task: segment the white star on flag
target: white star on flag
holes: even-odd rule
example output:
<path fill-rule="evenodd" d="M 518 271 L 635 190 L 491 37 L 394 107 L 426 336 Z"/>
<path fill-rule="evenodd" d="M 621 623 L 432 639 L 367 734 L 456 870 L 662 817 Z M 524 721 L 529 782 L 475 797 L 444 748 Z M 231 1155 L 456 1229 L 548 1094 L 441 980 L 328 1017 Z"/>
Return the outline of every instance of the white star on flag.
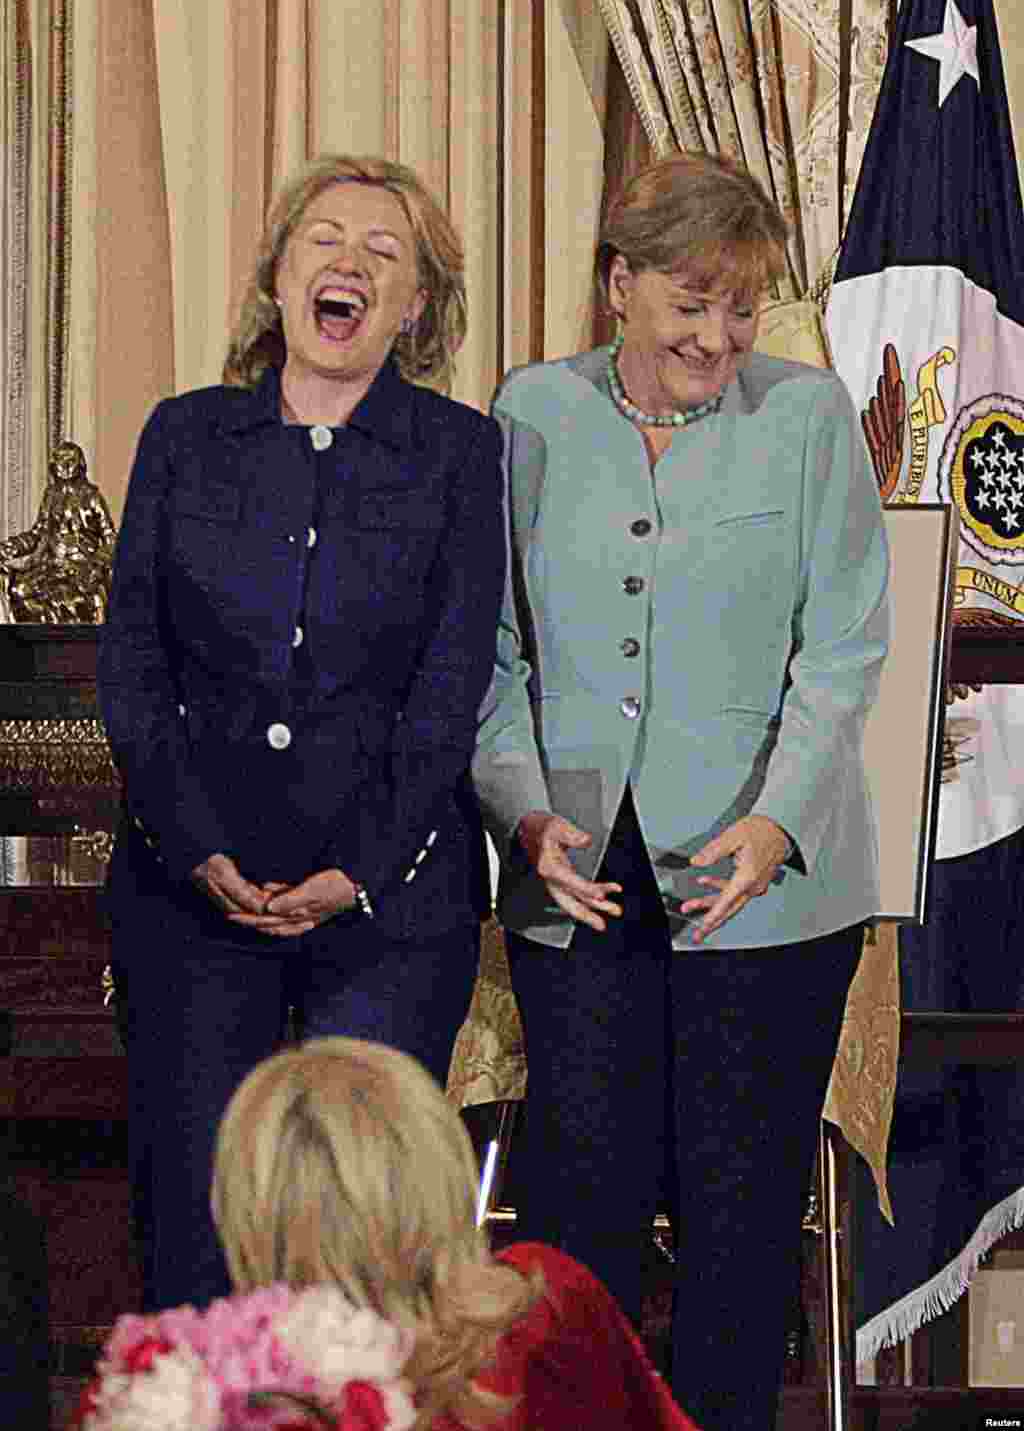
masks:
<path fill-rule="evenodd" d="M 971 76 L 980 85 L 976 48 L 977 40 L 977 26 L 967 26 L 954 0 L 947 0 L 942 32 L 906 42 L 907 47 L 938 61 L 940 68 L 938 105 L 940 109 L 953 88 L 964 74 Z"/>

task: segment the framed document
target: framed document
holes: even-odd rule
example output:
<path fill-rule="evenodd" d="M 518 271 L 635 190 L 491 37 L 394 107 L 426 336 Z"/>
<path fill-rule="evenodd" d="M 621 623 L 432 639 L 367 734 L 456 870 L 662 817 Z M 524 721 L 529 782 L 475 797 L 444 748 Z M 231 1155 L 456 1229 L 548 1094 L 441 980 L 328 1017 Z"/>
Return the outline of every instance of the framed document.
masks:
<path fill-rule="evenodd" d="M 891 553 L 890 592 L 891 614 L 890 650 L 882 671 L 878 700 L 869 715 L 865 731 L 864 755 L 878 833 L 881 891 L 879 919 L 919 924 L 924 921 L 930 869 L 935 850 L 947 680 L 949 676 L 955 567 L 958 544 L 958 515 L 954 507 L 942 504 L 898 504 L 884 508 Z"/>

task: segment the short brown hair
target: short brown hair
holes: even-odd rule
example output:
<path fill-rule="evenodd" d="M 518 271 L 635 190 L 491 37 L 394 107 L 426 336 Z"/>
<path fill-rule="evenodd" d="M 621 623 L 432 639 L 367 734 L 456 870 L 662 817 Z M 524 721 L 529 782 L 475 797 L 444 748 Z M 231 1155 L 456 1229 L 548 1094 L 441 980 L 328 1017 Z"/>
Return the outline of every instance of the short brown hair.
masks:
<path fill-rule="evenodd" d="M 494 1260 L 475 1215 L 478 1173 L 474 1152 L 461 1118 L 427 1070 L 409 1055 L 381 1044 L 334 1036 L 315 1040 L 272 1056 L 253 1069 L 234 1093 L 218 1129 L 211 1206 L 234 1284 L 239 1291 L 279 1281 L 295 1286 L 333 1281 L 352 1301 L 416 1332 L 416 1346 L 406 1372 L 414 1384 L 423 1425 L 450 1409 L 468 1426 L 480 1426 L 505 1416 L 512 1404 L 479 1388 L 473 1379 L 492 1358 L 498 1338 L 531 1310 L 544 1284 Z"/>
<path fill-rule="evenodd" d="M 327 154 L 311 161 L 285 184 L 270 211 L 256 261 L 230 341 L 222 381 L 233 386 L 253 387 L 267 366 L 283 367 L 287 355 L 280 313 L 275 301 L 277 270 L 287 242 L 311 203 L 333 183 L 351 181 L 378 186 L 393 194 L 401 204 L 414 235 L 419 286 L 428 294 L 424 310 L 410 332 L 398 334 L 393 352 L 403 376 L 410 381 L 428 383 L 448 391 L 454 372 L 454 358 L 465 337 L 467 320 L 463 248 L 458 235 L 441 206 L 411 168 L 376 157 Z"/>
<path fill-rule="evenodd" d="M 731 159 L 684 151 L 651 164 L 633 176 L 610 205 L 600 231 L 595 258 L 595 277 L 605 304 L 609 299 L 609 273 L 615 257 L 621 254 L 633 272 L 653 269 L 668 273 L 684 268 L 710 283 L 726 274 L 736 286 L 758 292 L 786 271 L 787 226 L 780 210 L 750 173 Z"/>

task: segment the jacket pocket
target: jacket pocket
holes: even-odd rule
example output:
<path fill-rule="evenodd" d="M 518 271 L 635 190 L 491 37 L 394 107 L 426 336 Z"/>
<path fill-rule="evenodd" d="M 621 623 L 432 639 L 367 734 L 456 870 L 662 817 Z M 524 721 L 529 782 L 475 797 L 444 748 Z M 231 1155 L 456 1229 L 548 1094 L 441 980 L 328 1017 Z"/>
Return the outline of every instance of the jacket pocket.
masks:
<path fill-rule="evenodd" d="M 172 515 L 193 518 L 217 524 L 234 525 L 239 519 L 241 508 L 241 492 L 229 484 L 213 481 L 205 481 L 200 485 L 177 486 L 171 493 L 169 505 Z"/>
<path fill-rule="evenodd" d="M 733 704 L 721 707 L 718 713 L 722 718 L 759 729 L 764 730 L 771 725 L 777 726 L 779 722 L 778 712 L 758 706 Z"/>
<path fill-rule="evenodd" d="M 717 518 L 712 525 L 716 530 L 727 529 L 732 530 L 777 523 L 783 520 L 786 515 L 785 510 L 781 508 L 754 511 L 730 513 Z"/>

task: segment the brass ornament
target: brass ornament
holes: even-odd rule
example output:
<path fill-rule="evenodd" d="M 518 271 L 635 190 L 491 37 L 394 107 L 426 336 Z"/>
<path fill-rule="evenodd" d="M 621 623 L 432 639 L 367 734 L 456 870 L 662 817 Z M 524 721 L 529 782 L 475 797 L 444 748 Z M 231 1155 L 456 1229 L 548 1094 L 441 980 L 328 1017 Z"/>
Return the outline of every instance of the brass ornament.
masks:
<path fill-rule="evenodd" d="M 88 479 L 84 453 L 77 444 L 64 440 L 54 448 L 49 467 L 50 475 L 35 523 L 29 530 L 0 543 L 0 616 L 7 621 L 50 624 L 102 624 L 110 585 L 116 530 L 106 503 L 98 488 Z"/>
<path fill-rule="evenodd" d="M 78 831 L 71 838 L 73 846 L 87 858 L 99 864 L 108 865 L 113 851 L 114 834 L 107 830 L 96 830 L 92 831 Z"/>
<path fill-rule="evenodd" d="M 65 790 L 69 787 L 96 789 L 116 788 L 118 780 L 102 722 L 97 719 L 74 718 L 36 720 L 0 719 L 0 782 L 8 793 L 37 793 L 41 791 Z"/>

